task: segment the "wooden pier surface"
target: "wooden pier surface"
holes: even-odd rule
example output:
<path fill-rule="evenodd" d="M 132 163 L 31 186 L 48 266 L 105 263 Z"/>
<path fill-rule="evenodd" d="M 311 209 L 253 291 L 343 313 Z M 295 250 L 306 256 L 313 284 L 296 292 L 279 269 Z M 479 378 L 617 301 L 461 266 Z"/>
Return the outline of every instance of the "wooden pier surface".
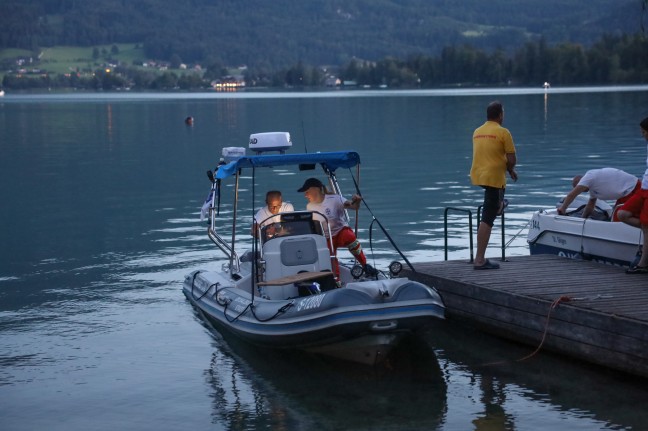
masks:
<path fill-rule="evenodd" d="M 552 255 L 512 256 L 505 262 L 490 258 L 502 266 L 497 270 L 475 270 L 468 261 L 446 261 L 413 264 L 416 272 L 403 271 L 405 276 L 437 288 L 446 303 L 446 317 L 466 319 L 490 333 L 537 347 L 546 333 L 542 348 L 631 374 L 648 377 L 648 275 L 625 275 L 624 268 L 592 262 L 572 260 Z"/>

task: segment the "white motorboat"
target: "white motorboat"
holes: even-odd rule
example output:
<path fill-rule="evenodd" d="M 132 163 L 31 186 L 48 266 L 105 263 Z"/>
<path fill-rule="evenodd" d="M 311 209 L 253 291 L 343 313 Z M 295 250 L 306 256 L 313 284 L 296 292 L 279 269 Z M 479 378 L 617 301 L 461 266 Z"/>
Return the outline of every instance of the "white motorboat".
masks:
<path fill-rule="evenodd" d="M 279 213 L 280 221 L 260 228 L 252 241 L 252 247 L 239 256 L 236 229 L 237 223 L 251 224 L 237 209 L 242 193 L 246 190 L 245 202 L 254 202 L 254 186 L 257 170 L 272 171 L 280 166 L 283 172 L 291 167 L 297 172 L 321 166 L 333 192 L 341 194 L 336 174 L 338 168 L 359 169 L 360 156 L 352 151 L 319 153 L 285 154 L 291 145 L 289 133 L 282 132 L 250 135 L 250 147 L 257 155 L 245 156 L 245 148 L 224 148 L 224 157 L 215 173 L 208 172 L 212 186 L 208 205 L 209 219 L 208 236 L 226 256 L 227 262 L 220 271 L 196 270 L 186 276 L 183 287 L 185 295 L 201 314 L 218 328 L 223 328 L 250 342 L 269 347 L 307 350 L 367 364 L 375 364 L 382 361 L 403 336 L 416 330 L 436 319 L 444 319 L 445 305 L 435 288 L 398 276 L 402 263 L 392 262 L 388 271 L 367 271 L 362 266 L 340 262 L 339 277 L 334 276 L 328 222 L 324 214 L 305 211 Z M 221 181 L 233 180 L 232 210 L 223 217 L 219 212 Z M 243 172 L 252 180 L 252 187 L 240 187 Z M 227 241 L 221 234 L 221 230 L 232 237 Z M 411 267 L 403 254 L 399 252 L 402 258 Z M 383 229 L 387 238 L 393 243 L 387 232 Z M 266 154 L 274 150 L 280 154 Z"/>
<path fill-rule="evenodd" d="M 615 265 L 628 266 L 634 261 L 643 240 L 641 230 L 621 222 L 611 222 L 613 208 L 604 201 L 598 200 L 591 218 L 582 219 L 582 213 L 588 198 L 584 196 L 578 196 L 570 206 L 565 215 L 558 215 L 556 208 L 538 211 L 533 214 L 529 227 L 527 240 L 531 254 L 554 254 L 574 259 L 592 260 Z"/>

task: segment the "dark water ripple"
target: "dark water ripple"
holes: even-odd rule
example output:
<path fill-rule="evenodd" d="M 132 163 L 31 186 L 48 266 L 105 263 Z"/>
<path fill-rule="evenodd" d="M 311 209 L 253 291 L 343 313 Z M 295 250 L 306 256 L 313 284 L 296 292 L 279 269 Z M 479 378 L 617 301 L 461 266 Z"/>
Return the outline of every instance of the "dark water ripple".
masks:
<path fill-rule="evenodd" d="M 5 224 L 14 228 L 0 231 L 0 371 L 0 421 L 7 430 L 60 429 L 208 429 L 241 430 L 266 428 L 292 430 L 327 429 L 529 429 L 642 429 L 648 420 L 645 410 L 648 394 L 642 382 L 543 353 L 524 363 L 515 360 L 530 354 L 529 348 L 495 339 L 452 321 L 438 322 L 404 345 L 386 369 L 370 371 L 308 355 L 261 350 L 223 336 L 206 325 L 180 293 L 183 275 L 196 268 L 218 269 L 224 262 L 205 235 L 206 225 L 199 221 L 199 209 L 209 189 L 204 172 L 218 160 L 220 147 L 244 145 L 251 131 L 292 130 L 295 148 L 346 150 L 349 144 L 362 155 L 361 190 L 370 207 L 360 210 L 360 236 L 378 266 L 399 257 L 374 225 L 372 245 L 367 240 L 373 212 L 412 262 L 444 259 L 444 208 L 451 206 L 475 211 L 482 194 L 466 180 L 471 154 L 469 137 L 491 98 L 502 97 L 519 155 L 520 181 L 507 187 L 506 255 L 527 255 L 525 227 L 533 211 L 553 204 L 568 191 L 572 175 L 594 167 L 616 166 L 638 175 L 645 169 L 646 146 L 636 127 L 648 102 L 647 89 L 608 91 L 538 92 L 524 91 L 391 93 L 387 96 L 365 92 L 361 97 L 304 95 L 250 97 L 80 97 L 6 99 L 0 106 L 0 173 L 10 187 L 0 188 Z M 256 193 L 279 187 L 298 208 L 306 203 L 296 190 L 303 178 L 287 170 L 276 170 L 275 179 L 258 177 Z M 453 214 L 448 219 L 449 259 L 468 259 L 468 224 L 464 217 Z M 489 250 L 497 256 L 502 237 L 496 225 Z M 241 250 L 249 244 L 248 225 L 238 229 Z M 353 191 L 348 173 L 339 173 L 345 190 Z M 190 129 L 182 121 L 189 111 L 197 121 Z M 252 217 L 252 203 L 247 199 L 239 210 Z M 226 198 L 220 207 L 224 215 L 233 210 Z M 243 188 L 251 190 L 251 177 L 242 178 Z"/>

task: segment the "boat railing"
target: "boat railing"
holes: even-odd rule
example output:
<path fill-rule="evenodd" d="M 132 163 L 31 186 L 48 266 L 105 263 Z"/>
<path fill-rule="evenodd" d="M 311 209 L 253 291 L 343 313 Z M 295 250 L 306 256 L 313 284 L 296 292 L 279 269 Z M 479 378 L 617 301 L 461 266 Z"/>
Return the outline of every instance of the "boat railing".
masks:
<path fill-rule="evenodd" d="M 444 260 L 448 260 L 448 215 L 450 211 L 454 211 L 464 213 L 468 215 L 469 241 L 470 263 L 473 263 L 474 259 L 473 221 L 473 214 L 471 210 L 463 208 L 451 207 L 446 207 L 444 211 Z M 502 231 L 501 238 L 502 243 L 501 245 L 502 261 L 505 261 L 505 251 L 506 247 L 505 240 L 505 222 L 504 211 L 501 216 L 501 227 Z M 478 231 L 481 220 L 482 204 L 477 209 L 477 215 L 476 219 L 475 230 Z"/>
<path fill-rule="evenodd" d="M 215 218 L 214 214 L 211 214 L 211 218 L 210 225 L 208 228 L 208 236 L 213 243 L 226 255 L 230 262 L 230 273 L 232 274 L 240 272 L 240 263 L 239 258 L 235 250 L 216 232 L 215 227 Z M 212 210 L 209 212 L 214 213 L 214 211 Z"/>

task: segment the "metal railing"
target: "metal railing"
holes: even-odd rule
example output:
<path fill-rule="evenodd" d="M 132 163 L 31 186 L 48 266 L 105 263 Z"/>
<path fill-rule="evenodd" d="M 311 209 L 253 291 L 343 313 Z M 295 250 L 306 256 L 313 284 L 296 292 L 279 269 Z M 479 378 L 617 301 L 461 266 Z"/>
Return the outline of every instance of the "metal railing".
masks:
<path fill-rule="evenodd" d="M 450 207 L 446 207 L 444 211 L 444 260 L 448 260 L 448 215 L 449 211 L 456 211 L 468 214 L 469 236 L 470 264 L 474 262 L 474 245 L 473 234 L 472 211 L 464 208 Z M 501 217 L 501 260 L 506 261 L 505 251 L 506 247 L 505 230 L 505 212 L 503 212 L 500 217 Z M 481 214 L 483 205 L 480 205 L 477 209 L 477 217 L 476 219 L 475 230 L 478 231 L 481 220 Z"/>
<path fill-rule="evenodd" d="M 468 227 L 469 225 L 470 251 L 470 263 L 473 263 L 474 258 L 473 249 L 474 249 L 473 244 L 472 216 L 472 211 L 466 209 L 453 207 L 446 207 L 444 213 L 444 260 L 448 261 L 448 213 L 450 210 L 462 212 L 468 214 L 469 220 Z"/>

